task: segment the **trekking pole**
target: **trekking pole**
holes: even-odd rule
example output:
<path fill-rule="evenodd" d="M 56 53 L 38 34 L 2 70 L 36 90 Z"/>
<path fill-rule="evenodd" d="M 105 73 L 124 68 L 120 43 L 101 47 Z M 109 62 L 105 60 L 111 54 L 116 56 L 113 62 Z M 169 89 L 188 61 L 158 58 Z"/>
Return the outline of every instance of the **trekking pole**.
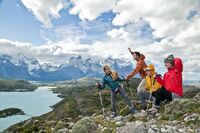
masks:
<path fill-rule="evenodd" d="M 149 108 L 152 96 L 152 91 L 149 96 L 147 107 L 146 111 L 147 109 L 148 111 L 148 107 Z"/>
<path fill-rule="evenodd" d="M 103 112 L 104 117 L 105 115 L 105 111 L 102 98 L 101 94 L 101 90 L 99 88 L 99 93 L 98 91 L 100 100 L 102 110 Z M 98 83 L 99 85 L 99 81 L 98 80 L 94 80 Z"/>
<path fill-rule="evenodd" d="M 153 91 L 154 89 L 155 91 L 154 87 L 155 81 L 155 77 L 152 85 L 152 83 L 151 81 L 152 91 L 150 92 L 149 101 L 148 99 L 147 109 L 146 109 L 147 111 L 150 105 Z"/>
<path fill-rule="evenodd" d="M 101 106 L 102 107 L 103 115 L 105 115 L 105 112 L 103 102 L 101 94 L 101 91 L 99 89 L 99 94 Z"/>
<path fill-rule="evenodd" d="M 129 90 L 130 90 L 132 98 L 134 99 L 133 93 L 130 87 L 130 85 L 127 79 L 126 81 L 127 85 Z"/>

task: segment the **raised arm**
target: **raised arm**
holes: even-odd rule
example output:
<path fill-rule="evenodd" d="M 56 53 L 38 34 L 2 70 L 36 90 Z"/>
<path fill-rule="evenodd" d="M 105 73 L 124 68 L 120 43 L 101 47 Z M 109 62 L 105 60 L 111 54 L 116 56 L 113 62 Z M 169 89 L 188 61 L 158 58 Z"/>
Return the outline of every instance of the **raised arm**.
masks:
<path fill-rule="evenodd" d="M 183 69 L 183 65 L 181 59 L 180 58 L 176 58 L 175 57 L 174 62 L 175 71 L 178 72 L 182 73 Z"/>
<path fill-rule="evenodd" d="M 134 53 L 129 47 L 128 49 L 131 54 L 133 54 Z"/>

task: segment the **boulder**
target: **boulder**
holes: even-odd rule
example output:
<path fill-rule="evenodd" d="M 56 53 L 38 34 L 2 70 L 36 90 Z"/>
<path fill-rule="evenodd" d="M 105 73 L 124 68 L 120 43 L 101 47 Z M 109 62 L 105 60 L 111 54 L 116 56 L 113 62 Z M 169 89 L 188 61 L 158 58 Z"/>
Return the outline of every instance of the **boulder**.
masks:
<path fill-rule="evenodd" d="M 66 128 L 62 128 L 64 129 L 60 129 L 55 132 L 56 133 L 68 133 L 70 131 Z"/>
<path fill-rule="evenodd" d="M 195 112 L 200 115 L 200 100 L 198 100 L 199 96 L 199 94 L 195 94 L 197 95 L 195 96 L 191 99 L 185 98 L 177 99 L 166 105 L 165 108 L 164 112 L 161 117 L 163 118 L 161 119 L 172 120 L 177 120 L 184 119 L 183 115 L 184 116 L 188 114 L 192 114 L 190 113 Z"/>
<path fill-rule="evenodd" d="M 143 133 L 147 132 L 145 126 L 144 122 L 140 121 L 134 121 L 136 122 L 126 123 L 128 124 L 122 127 L 118 127 L 116 130 L 116 133 Z"/>
<path fill-rule="evenodd" d="M 75 124 L 72 128 L 72 133 L 96 133 L 97 131 L 97 126 L 95 122 L 90 118 L 84 117 L 86 118 L 83 118 Z"/>
<path fill-rule="evenodd" d="M 198 88 L 194 86 L 185 86 L 184 88 L 184 92 L 183 97 L 186 98 L 191 98 L 195 97 L 199 92 L 200 94 L 200 88 Z"/>
<path fill-rule="evenodd" d="M 187 124 L 188 123 L 200 122 L 200 115 L 197 113 L 193 113 L 195 114 L 187 115 L 184 119 L 184 120 Z"/>
<path fill-rule="evenodd" d="M 122 121 L 122 116 L 118 116 L 113 119 L 116 121 Z"/>

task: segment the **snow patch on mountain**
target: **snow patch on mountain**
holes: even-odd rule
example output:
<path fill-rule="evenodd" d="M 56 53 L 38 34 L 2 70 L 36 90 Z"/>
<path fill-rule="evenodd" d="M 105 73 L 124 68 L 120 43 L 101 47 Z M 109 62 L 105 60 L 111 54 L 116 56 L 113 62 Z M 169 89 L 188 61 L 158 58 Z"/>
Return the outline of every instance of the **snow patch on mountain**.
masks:
<path fill-rule="evenodd" d="M 133 64 L 129 61 L 124 60 L 126 59 L 115 59 L 109 58 L 103 59 L 89 58 L 83 59 L 80 55 L 76 57 L 71 57 L 67 62 L 67 60 L 58 66 L 49 63 L 45 63 L 41 64 L 38 60 L 34 58 L 30 58 L 23 55 L 19 55 L 14 57 L 7 55 L 3 54 L 0 54 L 0 78 L 19 79 L 31 80 L 46 81 L 52 81 L 67 80 L 76 79 L 84 77 L 99 77 L 103 76 L 103 72 L 102 67 L 106 64 L 110 65 L 112 69 L 116 70 L 117 71 L 122 75 L 124 76 L 129 73 L 133 68 Z"/>

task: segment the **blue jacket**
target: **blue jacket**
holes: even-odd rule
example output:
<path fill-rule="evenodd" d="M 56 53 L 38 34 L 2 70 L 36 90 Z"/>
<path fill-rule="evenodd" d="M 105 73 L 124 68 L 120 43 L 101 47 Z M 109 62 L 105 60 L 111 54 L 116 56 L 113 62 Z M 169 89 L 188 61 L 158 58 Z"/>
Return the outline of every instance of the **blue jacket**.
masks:
<path fill-rule="evenodd" d="M 98 87 L 101 89 L 104 89 L 107 84 L 113 92 L 114 91 L 121 85 L 118 83 L 126 80 L 123 78 L 118 77 L 117 79 L 113 81 L 112 77 L 109 75 L 105 75 L 102 80 L 102 81 Z"/>

